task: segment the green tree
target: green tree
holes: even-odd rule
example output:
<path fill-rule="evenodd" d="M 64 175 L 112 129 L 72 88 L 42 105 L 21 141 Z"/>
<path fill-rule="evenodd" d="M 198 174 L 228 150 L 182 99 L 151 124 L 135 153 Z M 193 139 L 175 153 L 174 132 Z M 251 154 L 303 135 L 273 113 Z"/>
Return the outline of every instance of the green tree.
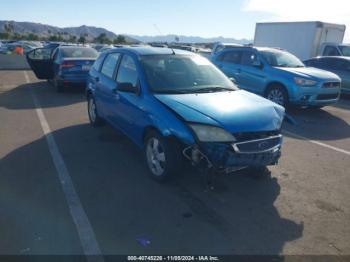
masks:
<path fill-rule="evenodd" d="M 126 42 L 126 40 L 124 36 L 122 35 L 118 35 L 117 38 L 116 37 L 113 41 L 114 44 L 125 44 Z"/>
<path fill-rule="evenodd" d="M 86 39 L 82 34 L 78 40 L 79 43 L 85 44 L 86 40 Z"/>
<path fill-rule="evenodd" d="M 101 33 L 99 36 L 94 39 L 95 44 L 96 43 L 107 44 L 111 44 L 112 42 L 107 36 L 105 33 Z"/>
<path fill-rule="evenodd" d="M 10 37 L 10 35 L 6 32 L 4 33 L 0 33 L 0 39 L 9 39 Z"/>
<path fill-rule="evenodd" d="M 74 35 L 70 35 L 69 38 L 68 42 L 69 41 L 71 43 L 76 43 L 77 41 L 77 37 Z"/>
<path fill-rule="evenodd" d="M 31 33 L 27 35 L 26 39 L 32 41 L 38 41 L 39 40 L 39 36 L 33 33 Z"/>

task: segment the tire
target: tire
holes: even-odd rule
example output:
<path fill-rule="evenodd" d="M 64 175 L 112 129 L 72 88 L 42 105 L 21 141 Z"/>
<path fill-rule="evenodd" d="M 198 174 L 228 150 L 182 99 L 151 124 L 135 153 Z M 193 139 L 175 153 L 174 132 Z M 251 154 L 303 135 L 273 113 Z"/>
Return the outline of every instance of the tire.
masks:
<path fill-rule="evenodd" d="M 148 169 L 150 176 L 155 180 L 159 182 L 163 182 L 167 181 L 172 178 L 174 178 L 177 173 L 181 173 L 182 167 L 181 155 L 181 151 L 180 147 L 177 142 L 169 138 L 164 137 L 155 131 L 150 131 L 146 136 L 144 142 L 144 152 L 146 165 Z"/>
<path fill-rule="evenodd" d="M 289 103 L 289 99 L 288 94 L 285 88 L 281 85 L 275 84 L 277 85 L 273 85 L 268 88 L 265 93 L 265 98 L 266 98 L 284 107 L 287 107 Z"/>
<path fill-rule="evenodd" d="M 51 81 L 53 81 L 53 84 L 56 89 L 57 92 L 59 93 L 63 93 L 64 91 L 64 86 L 55 78 Z"/>
<path fill-rule="evenodd" d="M 321 109 L 325 106 L 309 106 L 308 108 L 310 109 L 317 110 Z"/>
<path fill-rule="evenodd" d="M 269 170 L 266 166 L 251 166 L 244 170 L 246 174 L 255 178 L 264 178 L 262 177 L 266 176 L 270 175 L 271 172 Z"/>
<path fill-rule="evenodd" d="M 88 115 L 90 123 L 93 127 L 97 127 L 102 126 L 104 125 L 104 121 L 98 114 L 96 104 L 94 99 L 92 95 L 88 95 L 88 101 L 87 105 Z"/>

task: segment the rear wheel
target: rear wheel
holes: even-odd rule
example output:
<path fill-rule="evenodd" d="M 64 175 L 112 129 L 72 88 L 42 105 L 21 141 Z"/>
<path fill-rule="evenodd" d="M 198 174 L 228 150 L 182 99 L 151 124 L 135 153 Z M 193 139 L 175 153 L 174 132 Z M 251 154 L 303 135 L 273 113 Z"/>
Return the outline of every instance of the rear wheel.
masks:
<path fill-rule="evenodd" d="M 64 92 L 64 87 L 60 81 L 59 81 L 55 78 L 51 81 L 53 81 L 53 84 L 56 89 L 57 92 L 60 93 Z"/>
<path fill-rule="evenodd" d="M 163 182 L 174 176 L 175 174 L 180 172 L 182 166 L 181 155 L 181 151 L 179 147 L 176 142 L 170 139 L 164 137 L 155 131 L 151 131 L 146 135 L 145 142 L 144 151 L 146 162 L 149 172 L 152 178 L 160 182 Z"/>
<path fill-rule="evenodd" d="M 91 125 L 95 127 L 102 126 L 104 123 L 103 119 L 100 117 L 99 116 L 97 110 L 95 101 L 92 95 L 89 95 L 88 98 L 88 114 L 90 122 Z"/>
<path fill-rule="evenodd" d="M 288 94 L 284 87 L 280 85 L 273 85 L 266 90 L 265 97 L 270 100 L 282 106 L 287 107 L 289 101 Z"/>

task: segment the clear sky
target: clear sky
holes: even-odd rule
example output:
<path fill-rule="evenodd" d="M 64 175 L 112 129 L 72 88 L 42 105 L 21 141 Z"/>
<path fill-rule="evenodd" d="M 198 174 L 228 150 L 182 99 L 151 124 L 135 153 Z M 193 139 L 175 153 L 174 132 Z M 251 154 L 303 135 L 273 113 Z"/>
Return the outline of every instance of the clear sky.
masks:
<path fill-rule="evenodd" d="M 166 0 L 98 0 L 91 1 L 87 0 L 61 0 L 57 1 L 43 0 L 9 0 L 0 2 L 0 20 L 8 20 L 38 22 L 61 27 L 87 25 L 103 27 L 118 34 L 159 35 L 159 31 L 163 34 L 172 34 L 211 37 L 220 36 L 253 39 L 256 22 L 270 21 L 317 20 L 345 24 L 349 27 L 347 31 L 350 31 L 350 1 L 346 0 L 248 0 L 178 0 L 174 1 Z M 346 33 L 346 39 L 350 43 L 350 34 Z"/>

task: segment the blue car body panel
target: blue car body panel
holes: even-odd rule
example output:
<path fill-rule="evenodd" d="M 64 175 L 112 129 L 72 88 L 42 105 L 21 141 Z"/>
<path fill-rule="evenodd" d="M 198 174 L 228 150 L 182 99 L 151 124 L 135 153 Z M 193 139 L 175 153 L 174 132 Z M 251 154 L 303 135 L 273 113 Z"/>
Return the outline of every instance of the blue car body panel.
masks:
<path fill-rule="evenodd" d="M 140 62 L 141 57 L 146 55 L 171 54 L 194 55 L 189 52 L 164 48 L 120 48 L 110 50 L 100 56 L 96 62 L 100 66 L 94 66 L 90 71 L 87 84 L 87 93 L 94 97 L 99 115 L 113 126 L 125 134 L 140 147 L 144 147 L 144 138 L 146 131 L 150 128 L 158 130 L 165 137 L 174 137 L 184 145 L 191 146 L 198 144 L 198 140 L 189 126 L 190 123 L 194 123 L 220 127 L 231 133 L 242 132 L 256 132 L 275 131 L 279 133 L 284 116 L 284 108 L 270 101 L 263 98 L 242 90 L 229 92 L 206 93 L 196 94 L 153 94 L 150 90 Z M 134 60 L 139 78 L 140 93 L 136 94 L 120 91 L 116 93 L 114 91 L 117 86 L 116 80 L 107 77 L 99 71 L 103 61 L 107 55 L 113 53 L 130 56 Z M 218 165 L 248 164 L 258 162 L 262 164 L 275 164 L 280 156 L 279 150 L 259 162 L 259 158 L 246 155 L 239 161 L 233 152 L 229 158 L 224 160 L 220 155 L 228 150 L 229 145 L 222 143 L 211 143 L 203 145 L 203 150 L 209 153 L 216 152 Z M 214 153 L 210 157 L 215 158 Z"/>
<path fill-rule="evenodd" d="M 226 49 L 212 57 L 212 62 L 223 72 L 228 76 L 235 79 L 240 88 L 259 95 L 264 96 L 269 85 L 277 83 L 284 86 L 288 93 L 290 103 L 292 104 L 304 106 L 321 106 L 335 103 L 339 100 L 340 88 L 324 88 L 323 85 L 330 82 L 341 82 L 340 78 L 335 74 L 330 72 L 314 68 L 307 67 L 299 68 L 275 67 L 270 66 L 259 51 L 267 48 L 238 47 L 233 49 Z M 248 51 L 254 53 L 263 66 L 262 68 L 244 65 L 239 63 L 231 63 L 219 61 L 218 57 L 228 52 L 232 52 L 233 51 Z M 294 80 L 295 77 L 300 77 L 318 82 L 315 86 L 305 87 L 297 85 Z"/>
<path fill-rule="evenodd" d="M 278 129 L 284 116 L 284 109 L 268 100 L 257 96 L 243 90 L 238 91 L 197 94 L 163 95 L 154 95 L 161 101 L 183 117 L 187 122 L 195 122 L 222 127 L 232 133 L 240 132 L 269 131 Z"/>

